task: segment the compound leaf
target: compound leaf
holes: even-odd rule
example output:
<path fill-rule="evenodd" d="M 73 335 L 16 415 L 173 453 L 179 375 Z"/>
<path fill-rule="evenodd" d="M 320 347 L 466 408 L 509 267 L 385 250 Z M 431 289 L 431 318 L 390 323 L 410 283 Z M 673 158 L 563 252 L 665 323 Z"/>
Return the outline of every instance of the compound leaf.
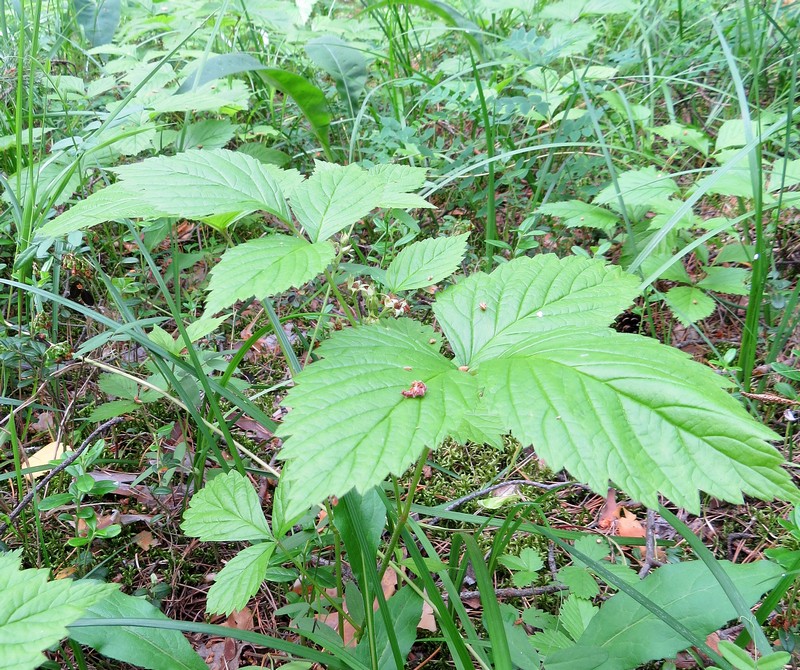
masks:
<path fill-rule="evenodd" d="M 293 287 L 298 287 L 314 278 L 328 266 L 336 253 L 333 247 L 327 240 L 313 244 L 301 238 L 277 234 L 262 238 L 254 239 L 226 250 L 209 276 L 207 308 L 209 313 L 215 313 L 231 305 L 238 300 L 243 300 L 254 296 L 261 298 L 278 293 Z"/>
<path fill-rule="evenodd" d="M 288 393 L 285 404 L 293 408 L 277 433 L 286 439 L 280 457 L 290 463 L 283 476 L 288 479 L 287 517 L 333 495 L 341 496 L 353 487 L 362 492 L 380 483 L 389 473 L 399 475 L 428 447 L 436 448 L 446 436 L 461 425 L 464 417 L 478 402 L 476 378 L 462 371 L 438 352 L 442 342 L 431 327 L 405 319 L 338 331 L 316 351 L 323 359 L 307 367 L 296 379 L 297 385 Z"/>
<path fill-rule="evenodd" d="M 394 292 L 411 290 L 431 285 L 447 277 L 457 269 L 466 251 L 468 232 L 454 237 L 431 238 L 412 243 L 400 251 L 387 268 L 385 284 L 388 289 Z"/>
<path fill-rule="evenodd" d="M 271 533 L 264 515 L 257 495 L 251 483 L 239 473 L 231 471 L 225 474 L 219 474 L 192 497 L 189 507 L 185 513 L 182 528 L 188 536 L 196 537 L 203 541 L 236 541 L 266 539 L 271 539 Z"/>
<path fill-rule="evenodd" d="M 800 500 L 800 494 L 781 465 L 783 458 L 765 441 L 778 438 L 772 431 L 758 423 L 721 387 L 725 382 L 710 369 L 691 361 L 687 355 L 645 337 L 577 328 L 542 333 L 498 359 L 481 363 L 476 372 L 482 381 L 488 409 L 501 416 L 514 435 L 523 443 L 534 445 L 538 454 L 554 469 L 564 468 L 598 492 L 605 492 L 610 480 L 647 506 L 656 507 L 659 492 L 678 505 L 697 513 L 699 509 L 698 489 L 730 502 L 742 503 L 741 491 L 758 498 Z"/>
<path fill-rule="evenodd" d="M 550 253 L 530 258 L 519 258 L 501 266 L 489 275 L 476 273 L 444 292 L 434 305 L 434 311 L 449 341 L 458 364 L 473 366 L 481 361 L 493 359 L 538 333 L 574 326 L 602 328 L 608 326 L 619 313 L 629 306 L 638 292 L 638 280 L 616 267 L 608 267 L 597 261 L 575 257 L 560 259 Z"/>

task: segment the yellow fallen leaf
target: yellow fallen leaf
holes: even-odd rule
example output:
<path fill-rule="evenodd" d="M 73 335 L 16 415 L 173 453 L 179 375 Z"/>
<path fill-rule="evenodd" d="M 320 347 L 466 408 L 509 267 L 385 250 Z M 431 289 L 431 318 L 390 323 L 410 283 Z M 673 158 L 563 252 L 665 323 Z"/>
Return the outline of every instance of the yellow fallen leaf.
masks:
<path fill-rule="evenodd" d="M 45 465 L 59 458 L 65 452 L 66 447 L 57 441 L 53 441 L 35 452 L 27 456 L 27 462 L 26 467 L 37 467 Z M 50 468 L 49 468 L 26 475 L 31 479 L 35 479 L 44 475 Z"/>

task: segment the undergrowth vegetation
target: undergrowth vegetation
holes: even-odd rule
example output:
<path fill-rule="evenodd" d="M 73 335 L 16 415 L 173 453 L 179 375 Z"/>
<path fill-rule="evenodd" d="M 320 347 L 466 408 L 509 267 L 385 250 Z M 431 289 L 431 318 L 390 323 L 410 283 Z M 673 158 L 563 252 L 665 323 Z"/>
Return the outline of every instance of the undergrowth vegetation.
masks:
<path fill-rule="evenodd" d="M 573 670 L 698 667 L 742 670 L 799 666 L 800 491 L 795 482 L 800 342 L 800 159 L 798 74 L 800 3 L 708 0 L 411 0 L 407 2 L 247 1 L 20 0 L 0 6 L 0 460 L 0 668 L 473 668 Z"/>

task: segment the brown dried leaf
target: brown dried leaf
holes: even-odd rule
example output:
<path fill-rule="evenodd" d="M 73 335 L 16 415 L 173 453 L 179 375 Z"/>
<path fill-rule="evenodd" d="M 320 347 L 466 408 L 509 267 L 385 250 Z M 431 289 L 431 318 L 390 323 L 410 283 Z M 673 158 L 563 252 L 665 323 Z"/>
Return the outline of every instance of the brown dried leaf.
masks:
<path fill-rule="evenodd" d="M 58 459 L 67 448 L 58 441 L 53 441 L 35 452 L 27 456 L 27 467 L 36 467 L 48 464 L 50 461 Z M 50 469 L 46 469 L 27 475 L 30 479 L 36 479 L 44 475 Z"/>
<path fill-rule="evenodd" d="M 149 551 L 150 548 L 159 544 L 159 540 L 155 538 L 150 531 L 144 530 L 136 534 L 133 539 L 133 542 L 139 546 L 144 551 Z"/>

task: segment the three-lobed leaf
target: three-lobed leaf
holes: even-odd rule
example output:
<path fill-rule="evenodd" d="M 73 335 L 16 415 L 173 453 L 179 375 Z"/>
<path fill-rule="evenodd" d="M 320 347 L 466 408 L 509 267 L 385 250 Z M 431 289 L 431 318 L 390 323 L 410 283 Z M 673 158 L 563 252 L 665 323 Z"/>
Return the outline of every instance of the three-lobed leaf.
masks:
<path fill-rule="evenodd" d="M 633 299 L 638 280 L 598 261 L 574 258 L 560 260 L 550 255 L 512 261 L 489 274 L 475 274 L 446 291 L 433 307 L 439 323 L 449 338 L 455 361 L 439 354 L 440 341 L 431 328 L 403 319 L 338 332 L 318 350 L 323 359 L 305 368 L 285 401 L 292 409 L 279 432 L 285 441 L 281 457 L 290 463 L 286 475 L 287 507 L 294 514 L 330 496 L 377 485 L 389 474 L 399 474 L 427 448 L 436 448 L 446 436 L 497 435 L 499 426 L 535 448 L 551 467 L 564 468 L 602 494 L 611 481 L 647 504 L 655 507 L 660 493 L 690 510 L 698 510 L 700 489 L 727 501 L 741 502 L 743 493 L 761 498 L 800 499 L 777 451 L 767 443 L 777 435 L 752 419 L 724 389 L 724 380 L 680 352 L 643 337 L 618 334 L 605 327 Z M 425 394 L 410 393 L 421 382 Z"/>

